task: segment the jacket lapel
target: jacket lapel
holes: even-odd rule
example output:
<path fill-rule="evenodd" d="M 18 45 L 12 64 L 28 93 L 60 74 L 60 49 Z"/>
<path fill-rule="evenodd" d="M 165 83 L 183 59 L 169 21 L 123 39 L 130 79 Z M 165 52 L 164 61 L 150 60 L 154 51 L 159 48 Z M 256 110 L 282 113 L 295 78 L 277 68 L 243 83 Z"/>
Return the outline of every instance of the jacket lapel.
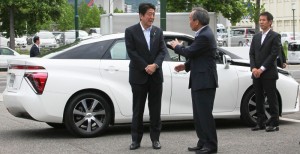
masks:
<path fill-rule="evenodd" d="M 153 46 L 155 39 L 156 41 L 156 34 L 157 36 L 156 32 L 157 34 L 157 30 L 153 25 L 152 28 L 150 32 L 150 52 L 152 55 L 153 51 Z"/>
<path fill-rule="evenodd" d="M 269 39 L 272 34 L 271 30 L 270 30 L 264 40 L 262 44 L 261 45 L 262 48 L 263 46 L 268 39 Z M 260 37 L 260 41 L 261 39 L 263 37 Z"/>

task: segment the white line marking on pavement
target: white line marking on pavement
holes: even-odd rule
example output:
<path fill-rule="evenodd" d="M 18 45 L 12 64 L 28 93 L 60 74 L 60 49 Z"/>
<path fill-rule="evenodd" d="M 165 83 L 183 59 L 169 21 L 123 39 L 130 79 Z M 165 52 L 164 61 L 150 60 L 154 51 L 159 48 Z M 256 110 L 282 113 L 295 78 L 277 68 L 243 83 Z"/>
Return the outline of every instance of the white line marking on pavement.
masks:
<path fill-rule="evenodd" d="M 300 123 L 300 120 L 292 119 L 288 118 L 284 118 L 280 117 L 280 120 L 293 122 Z"/>

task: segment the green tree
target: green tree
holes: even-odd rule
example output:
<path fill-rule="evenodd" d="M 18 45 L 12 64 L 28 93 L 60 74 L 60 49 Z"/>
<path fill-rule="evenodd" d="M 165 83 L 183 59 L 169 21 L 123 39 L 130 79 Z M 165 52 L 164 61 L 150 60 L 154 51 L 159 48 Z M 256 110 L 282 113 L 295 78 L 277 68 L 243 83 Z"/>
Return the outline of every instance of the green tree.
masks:
<path fill-rule="evenodd" d="M 115 10 L 114 8 L 114 13 L 123 13 L 123 10 L 119 10 L 117 7 Z"/>
<path fill-rule="evenodd" d="M 57 21 L 58 27 L 59 30 L 64 31 L 72 29 L 75 29 L 74 18 L 75 18 L 75 14 L 73 5 L 69 4 L 65 4 L 63 7 L 61 16 L 59 20 Z"/>
<path fill-rule="evenodd" d="M 250 18 L 251 21 L 255 23 L 255 30 L 257 34 L 260 30 L 259 25 L 259 15 L 260 13 L 265 11 L 264 4 L 260 5 L 260 0 L 248 0 L 247 4 L 247 8 Z M 254 2 L 255 1 L 257 2 Z"/>
<path fill-rule="evenodd" d="M 97 6 L 93 5 L 95 6 L 91 7 L 86 17 L 85 22 L 85 26 L 87 27 L 82 27 L 86 29 L 87 28 L 96 27 L 100 27 L 100 11 Z"/>
<path fill-rule="evenodd" d="M 80 29 L 85 30 L 92 27 L 100 27 L 100 15 L 105 13 L 105 12 L 102 7 L 99 7 L 99 8 L 95 5 L 91 7 L 90 7 L 84 2 L 83 1 L 80 5 L 79 9 L 78 7 L 79 21 L 80 21 L 79 24 Z"/>
<path fill-rule="evenodd" d="M 60 18 L 61 13 L 60 6 L 63 4 L 67 3 L 67 0 L 42 0 L 44 1 L 36 0 L 0 0 L 0 10 L 1 22 L 3 23 L 0 28 L 1 31 L 6 31 L 10 38 L 10 47 L 14 49 L 15 47 L 15 35 L 23 35 L 27 33 L 31 33 L 32 34 L 38 31 L 41 25 L 51 20 L 55 21 Z"/>
<path fill-rule="evenodd" d="M 79 21 L 79 29 L 84 29 L 88 27 L 88 26 L 85 20 L 86 20 L 87 16 L 87 13 L 88 15 L 90 9 L 86 2 L 84 0 L 80 5 L 78 9 Z"/>
<path fill-rule="evenodd" d="M 210 12 L 222 13 L 222 15 L 226 18 L 230 20 L 233 25 L 241 20 L 244 15 L 246 15 L 246 9 L 245 5 L 244 0 L 195 0 L 174 0 L 170 1 L 167 1 L 167 11 L 170 12 L 190 12 L 193 7 L 201 6 Z"/>

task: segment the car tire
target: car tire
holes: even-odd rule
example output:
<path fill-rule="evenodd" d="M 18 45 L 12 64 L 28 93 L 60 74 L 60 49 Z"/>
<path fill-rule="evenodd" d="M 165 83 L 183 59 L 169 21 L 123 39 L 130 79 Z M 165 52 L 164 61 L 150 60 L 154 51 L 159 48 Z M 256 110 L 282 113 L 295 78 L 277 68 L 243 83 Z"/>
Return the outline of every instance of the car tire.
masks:
<path fill-rule="evenodd" d="M 252 127 L 256 125 L 257 114 L 256 111 L 256 107 L 255 94 L 253 86 L 252 88 L 246 91 L 246 93 L 243 98 L 241 104 L 241 110 L 240 108 L 241 114 L 241 119 L 247 126 L 251 126 Z M 267 97 L 265 95 L 265 114 L 267 118 L 270 118 L 270 109 L 267 101 Z"/>
<path fill-rule="evenodd" d="M 67 129 L 74 135 L 81 137 L 95 137 L 101 135 L 108 127 L 111 120 L 112 115 L 112 111 L 110 106 L 105 98 L 95 93 L 88 92 L 86 93 L 81 93 L 72 98 L 66 107 L 64 117 L 64 122 Z"/>
<path fill-rule="evenodd" d="M 45 123 L 52 127 L 56 129 L 64 129 L 65 127 L 66 126 L 62 123 L 51 123 L 47 122 Z"/>

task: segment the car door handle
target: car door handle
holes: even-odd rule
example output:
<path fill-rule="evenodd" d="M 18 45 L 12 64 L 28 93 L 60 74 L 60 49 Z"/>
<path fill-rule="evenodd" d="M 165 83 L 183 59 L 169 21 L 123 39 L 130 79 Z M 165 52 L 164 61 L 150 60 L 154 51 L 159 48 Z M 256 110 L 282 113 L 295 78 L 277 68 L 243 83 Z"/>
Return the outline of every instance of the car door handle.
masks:
<path fill-rule="evenodd" d="M 111 71 L 109 72 L 114 71 L 119 71 L 119 69 L 117 68 L 114 67 L 116 66 L 109 66 L 103 70 L 107 71 Z"/>

